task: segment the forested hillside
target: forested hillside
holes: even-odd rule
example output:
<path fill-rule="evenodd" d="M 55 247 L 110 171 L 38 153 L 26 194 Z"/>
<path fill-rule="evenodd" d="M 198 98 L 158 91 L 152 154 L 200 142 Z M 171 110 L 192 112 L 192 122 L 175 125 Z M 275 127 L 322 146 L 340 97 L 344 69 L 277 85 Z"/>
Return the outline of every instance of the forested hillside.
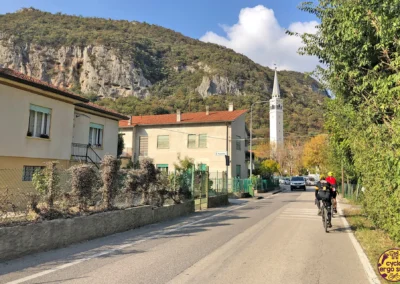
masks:
<path fill-rule="evenodd" d="M 233 101 L 236 108 L 249 108 L 252 102 L 270 99 L 272 90 L 273 70 L 259 65 L 244 56 L 224 47 L 199 41 L 162 27 L 145 23 L 66 15 L 59 13 L 53 14 L 31 8 L 0 16 L 1 38 L 0 45 L 0 64 L 85 95 L 101 104 L 127 114 L 150 114 L 172 112 L 179 108 L 183 111 L 203 111 L 208 104 L 211 110 L 227 109 L 228 102 Z M 321 106 L 327 94 L 314 79 L 298 72 L 282 71 L 278 73 L 285 104 L 285 133 L 312 134 L 321 132 L 323 121 Z M 268 134 L 268 107 L 264 105 L 256 105 L 254 125 L 260 135 Z"/>

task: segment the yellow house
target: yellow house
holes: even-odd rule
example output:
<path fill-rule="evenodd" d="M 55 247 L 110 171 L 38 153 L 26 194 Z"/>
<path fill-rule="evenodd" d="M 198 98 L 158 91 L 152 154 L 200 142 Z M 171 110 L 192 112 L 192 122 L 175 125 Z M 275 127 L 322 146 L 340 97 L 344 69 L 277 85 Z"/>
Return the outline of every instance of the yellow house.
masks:
<path fill-rule="evenodd" d="M 21 169 L 23 173 L 22 180 L 29 181 L 34 171 L 39 167 L 43 167 L 44 162 L 52 160 L 58 160 L 61 167 L 67 168 L 74 161 L 81 161 L 98 163 L 105 154 L 117 155 L 118 135 L 118 121 L 127 117 L 91 103 L 87 99 L 68 91 L 9 69 L 0 68 L 0 169 Z"/>
<path fill-rule="evenodd" d="M 182 113 L 161 115 L 139 116 L 133 116 L 128 120 L 120 121 L 120 131 L 124 139 L 124 156 L 130 157 L 134 163 L 144 157 L 148 157 L 153 159 L 156 166 L 161 170 L 174 171 L 174 164 L 178 162 L 178 156 L 183 159 L 187 157 L 194 159 L 195 164 L 201 164 L 209 167 L 210 174 L 214 175 L 217 173 L 228 172 L 228 178 L 237 177 L 248 178 L 248 165 L 246 161 L 247 150 L 248 132 L 245 125 L 246 110 L 233 110 L 233 105 L 231 104 L 228 111 L 209 111 L 193 113 Z M 227 167 L 225 155 L 229 157 L 230 163 Z"/>

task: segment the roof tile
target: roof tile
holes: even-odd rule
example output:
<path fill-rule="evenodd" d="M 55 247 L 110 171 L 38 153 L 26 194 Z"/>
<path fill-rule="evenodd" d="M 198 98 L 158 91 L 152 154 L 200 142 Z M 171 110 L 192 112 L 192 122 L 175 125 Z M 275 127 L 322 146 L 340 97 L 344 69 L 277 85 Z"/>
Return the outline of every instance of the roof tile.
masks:
<path fill-rule="evenodd" d="M 247 112 L 247 110 L 236 110 L 232 111 L 210 111 L 208 116 L 206 112 L 186 113 L 181 114 L 181 120 L 179 123 L 177 120 L 177 114 L 154 115 L 142 116 L 132 116 L 131 126 L 128 120 L 124 120 L 119 122 L 119 127 L 131 127 L 137 125 L 162 125 L 179 124 L 202 123 L 232 122 L 240 116 Z"/>

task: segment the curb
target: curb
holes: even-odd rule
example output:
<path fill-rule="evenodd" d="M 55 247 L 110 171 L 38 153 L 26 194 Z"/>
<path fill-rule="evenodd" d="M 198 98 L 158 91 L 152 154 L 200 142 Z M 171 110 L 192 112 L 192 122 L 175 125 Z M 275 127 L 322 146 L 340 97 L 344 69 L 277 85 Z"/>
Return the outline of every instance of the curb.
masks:
<path fill-rule="evenodd" d="M 360 244 L 354 235 L 353 231 L 352 231 L 350 226 L 345 217 L 340 205 L 340 202 L 338 202 L 337 205 L 339 213 L 341 217 L 342 222 L 345 227 L 347 232 L 349 233 L 349 237 L 359 257 L 360 261 L 363 266 L 368 278 L 370 284 L 379 284 L 381 283 L 374 270 L 369 260 Z"/>

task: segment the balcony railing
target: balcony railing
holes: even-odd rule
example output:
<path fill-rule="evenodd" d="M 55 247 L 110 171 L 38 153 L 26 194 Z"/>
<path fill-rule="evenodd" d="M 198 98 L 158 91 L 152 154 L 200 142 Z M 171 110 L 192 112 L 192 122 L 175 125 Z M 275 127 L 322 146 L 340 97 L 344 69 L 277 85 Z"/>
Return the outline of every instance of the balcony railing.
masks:
<path fill-rule="evenodd" d="M 79 161 L 94 164 L 98 169 L 101 162 L 101 158 L 91 146 L 90 144 L 72 143 L 71 156 L 72 160 Z"/>

